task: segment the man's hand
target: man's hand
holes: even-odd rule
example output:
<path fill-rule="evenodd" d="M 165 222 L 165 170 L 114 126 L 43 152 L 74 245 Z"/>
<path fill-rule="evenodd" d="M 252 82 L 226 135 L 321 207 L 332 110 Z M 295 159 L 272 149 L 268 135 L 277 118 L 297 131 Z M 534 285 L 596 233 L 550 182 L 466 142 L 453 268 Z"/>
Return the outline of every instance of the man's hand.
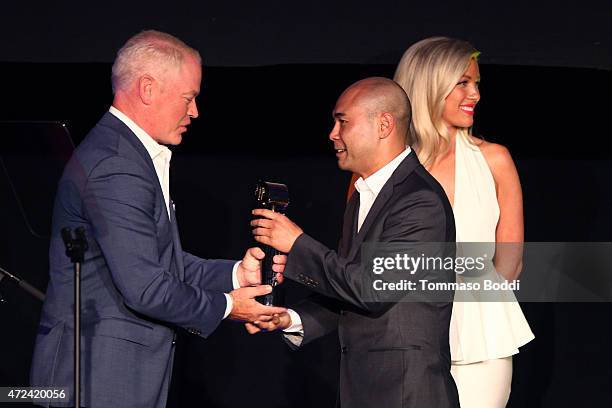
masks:
<path fill-rule="evenodd" d="M 303 233 L 302 229 L 283 214 L 264 209 L 254 209 L 251 214 L 264 218 L 252 220 L 250 224 L 254 229 L 252 231 L 256 241 L 273 247 L 279 251 L 286 253 L 290 251 L 296 239 Z"/>
<path fill-rule="evenodd" d="M 243 259 L 236 270 L 237 278 L 241 288 L 244 287 L 261 284 L 261 261 L 265 256 L 264 251 L 257 247 L 253 247 L 248 249 Z M 287 259 L 287 255 L 275 255 L 273 259 L 274 264 L 273 264 L 272 269 L 276 274 L 277 283 L 282 283 L 284 270 Z"/>
<path fill-rule="evenodd" d="M 286 312 L 282 312 L 284 313 L 274 315 L 257 321 L 245 323 L 245 327 L 250 334 L 255 334 L 261 331 L 268 331 L 283 330 L 291 326 L 292 322 L 290 315 Z"/>
<path fill-rule="evenodd" d="M 270 284 L 236 289 L 229 293 L 233 301 L 233 307 L 228 317 L 231 319 L 249 322 L 272 320 L 273 315 L 286 312 L 286 309 L 281 307 L 265 306 L 256 301 L 254 297 L 265 295 L 272 291 Z"/>

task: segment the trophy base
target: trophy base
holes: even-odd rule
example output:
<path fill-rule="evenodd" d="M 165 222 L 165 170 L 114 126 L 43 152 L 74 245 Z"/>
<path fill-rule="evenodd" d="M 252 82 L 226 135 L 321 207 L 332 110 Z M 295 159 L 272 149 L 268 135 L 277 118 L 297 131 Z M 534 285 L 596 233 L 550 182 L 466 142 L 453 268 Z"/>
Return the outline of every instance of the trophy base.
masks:
<path fill-rule="evenodd" d="M 272 292 L 266 295 L 255 297 L 256 301 L 266 306 L 284 306 L 284 290 L 278 286 L 281 285 L 274 285 Z"/>
<path fill-rule="evenodd" d="M 274 297 L 273 293 L 268 294 L 263 296 L 256 297 L 256 300 L 260 303 L 266 306 L 275 306 L 274 303 Z"/>

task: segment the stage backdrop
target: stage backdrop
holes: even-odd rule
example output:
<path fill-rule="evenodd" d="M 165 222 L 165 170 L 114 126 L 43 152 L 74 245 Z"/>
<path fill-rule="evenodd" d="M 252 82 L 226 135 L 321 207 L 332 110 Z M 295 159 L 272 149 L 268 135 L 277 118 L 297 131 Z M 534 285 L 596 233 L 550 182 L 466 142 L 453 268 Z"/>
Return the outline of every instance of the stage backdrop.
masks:
<path fill-rule="evenodd" d="M 328 134 L 332 124 L 331 111 L 340 92 L 353 81 L 371 75 L 392 76 L 394 65 L 313 65 L 308 64 L 258 67 L 205 67 L 202 93 L 198 101 L 201 114 L 179 147 L 174 149 L 171 176 L 171 193 L 175 201 L 184 249 L 205 257 L 238 258 L 251 243 L 248 221 L 254 184 L 259 178 L 287 183 L 292 197 L 289 215 L 309 233 L 331 247 L 337 242 L 349 175 L 338 170 Z M 612 197 L 607 180 L 612 168 L 610 153 L 603 148 L 608 118 L 607 90 L 612 89 L 611 71 L 581 68 L 535 67 L 482 64 L 482 101 L 476 112 L 476 133 L 491 141 L 506 144 L 516 160 L 524 191 L 526 238 L 531 241 L 610 241 Z M 249 337 L 240 324 L 225 322 L 207 341 L 184 333 L 180 339 L 170 402 L 171 407 L 205 406 L 210 407 L 333 407 L 336 392 L 338 345 L 334 336 L 292 353 L 275 333 Z M 516 358 L 511 407 L 610 406 L 612 393 L 608 385 L 612 364 L 609 348 L 612 338 L 609 322 L 610 304 L 522 304 L 536 337 Z M 111 103 L 109 64 L 1 63 L 0 71 L 6 80 L 0 104 L 0 120 L 51 119 L 66 121 L 77 144 Z M 6 281 L 0 286 L 7 302 L 0 306 L 0 385 L 26 385 L 40 304 Z M 34 237 L 26 228 L 19 205 L 4 174 L 0 174 L 0 264 L 44 290 L 47 280 L 47 239 Z M 307 295 L 307 290 L 288 282 L 287 296 L 290 303 Z M 36 175 L 46 170 L 33 164 L 24 170 Z M 26 186 L 34 196 L 41 185 Z M 51 195 L 40 199 L 52 202 Z"/>

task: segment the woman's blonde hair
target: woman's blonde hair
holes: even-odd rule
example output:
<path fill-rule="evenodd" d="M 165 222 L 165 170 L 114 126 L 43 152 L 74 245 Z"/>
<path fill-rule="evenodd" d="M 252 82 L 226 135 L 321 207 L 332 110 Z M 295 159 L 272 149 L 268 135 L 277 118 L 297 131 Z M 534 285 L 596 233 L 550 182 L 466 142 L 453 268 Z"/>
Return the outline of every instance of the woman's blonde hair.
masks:
<path fill-rule="evenodd" d="M 477 59 L 479 53 L 472 45 L 465 41 L 443 37 L 432 37 L 420 41 L 412 45 L 404 54 L 399 63 L 395 73 L 394 80 L 405 90 L 409 97 L 412 105 L 412 121 L 409 134 L 409 142 L 419 154 L 419 158 L 425 167 L 431 166 L 439 155 L 444 154 L 449 146 L 450 136 L 442 118 L 446 98 L 466 71 L 472 59 Z M 463 129 L 466 133 L 471 134 L 471 129 Z"/>

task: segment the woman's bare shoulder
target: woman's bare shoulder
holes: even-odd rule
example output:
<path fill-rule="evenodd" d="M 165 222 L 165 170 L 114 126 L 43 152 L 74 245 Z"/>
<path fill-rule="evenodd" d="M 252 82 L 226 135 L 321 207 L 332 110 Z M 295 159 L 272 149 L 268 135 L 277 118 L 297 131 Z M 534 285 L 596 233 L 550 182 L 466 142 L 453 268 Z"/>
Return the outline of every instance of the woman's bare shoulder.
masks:
<path fill-rule="evenodd" d="M 470 136 L 471 140 L 474 145 L 478 146 L 489 166 L 494 174 L 500 174 L 507 170 L 515 168 L 514 162 L 508 149 L 504 146 L 500 144 L 489 142 L 478 137 Z"/>

